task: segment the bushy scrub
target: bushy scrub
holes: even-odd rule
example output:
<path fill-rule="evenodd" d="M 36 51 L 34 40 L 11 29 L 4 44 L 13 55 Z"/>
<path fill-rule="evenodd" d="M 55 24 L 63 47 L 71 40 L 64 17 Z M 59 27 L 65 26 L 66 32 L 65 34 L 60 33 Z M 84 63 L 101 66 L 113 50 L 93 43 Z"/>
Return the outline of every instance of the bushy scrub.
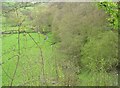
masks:
<path fill-rule="evenodd" d="M 84 71 L 85 69 L 93 71 L 93 74 L 96 70 L 98 74 L 100 70 L 101 71 L 107 71 L 110 69 L 114 68 L 117 64 L 118 59 L 117 54 L 117 33 L 110 30 L 110 27 L 107 27 L 108 23 L 106 19 L 108 16 L 104 11 L 99 9 L 96 7 L 96 3 L 51 3 L 46 6 L 43 5 L 39 6 L 39 5 L 35 7 L 35 9 L 32 13 L 34 19 L 33 20 L 33 25 L 32 25 L 35 31 L 36 30 L 42 32 L 47 32 L 47 31 L 51 32 L 52 36 L 51 47 L 56 50 L 57 55 L 52 58 L 55 58 L 58 65 L 58 67 L 62 69 L 62 75 L 64 79 L 58 77 L 59 80 L 61 80 L 63 85 L 67 85 L 71 84 L 72 85 L 79 84 L 77 79 L 77 75 L 80 75 L 81 71 Z"/>
<path fill-rule="evenodd" d="M 79 60 L 81 57 L 81 49 L 87 41 L 89 37 L 90 38 L 93 37 L 97 35 L 107 28 L 106 25 L 106 21 L 104 20 L 106 16 L 103 12 L 104 11 L 101 11 L 96 8 L 94 3 L 64 3 L 64 5 L 57 4 L 58 7 L 61 6 L 61 8 L 57 8 L 57 11 L 53 14 L 55 15 L 53 19 L 52 26 L 52 32 L 55 37 L 56 41 L 60 40 L 62 42 L 59 42 L 60 46 L 58 49 L 62 54 L 64 54 L 68 55 L 68 59 L 67 57 L 66 59 L 70 60 L 76 64 L 79 65 L 81 65 Z"/>
<path fill-rule="evenodd" d="M 106 31 L 106 32 L 99 34 L 95 37 L 91 38 L 88 43 L 87 42 L 83 48 L 82 49 L 82 53 L 81 51 L 82 56 L 81 61 L 83 66 L 88 69 L 92 71 L 107 71 L 107 70 L 115 68 L 115 66 L 117 65 L 118 57 L 117 58 L 118 50 L 117 48 L 119 47 L 117 46 L 118 42 L 117 33 L 115 33 L 111 31 Z"/>

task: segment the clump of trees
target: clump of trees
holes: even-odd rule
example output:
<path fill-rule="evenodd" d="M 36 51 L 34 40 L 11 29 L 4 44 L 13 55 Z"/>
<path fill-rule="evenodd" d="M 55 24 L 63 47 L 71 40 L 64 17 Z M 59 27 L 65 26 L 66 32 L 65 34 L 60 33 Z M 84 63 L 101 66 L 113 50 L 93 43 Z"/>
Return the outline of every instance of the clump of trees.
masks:
<path fill-rule="evenodd" d="M 44 5 L 41 4 L 36 5 L 34 8 L 34 12 L 33 10 L 31 14 L 32 20 L 32 24 L 31 22 L 32 28 L 36 31 L 38 31 L 42 33 L 43 34 L 49 33 L 51 30 L 51 26 L 52 18 L 50 10 L 49 12 L 49 7 L 43 4 Z"/>
<path fill-rule="evenodd" d="M 23 20 L 25 23 L 24 24 L 26 24 L 26 22 L 25 21 L 27 20 L 25 19 L 29 20 L 27 18 L 29 14 L 30 12 L 30 10 L 26 8 L 29 8 L 27 7 L 34 5 L 32 3 L 26 2 L 22 3 L 24 2 L 3 2 L 2 5 L 2 13 L 4 22 L 9 26 L 14 27 L 15 27 L 21 23 Z M 26 21 L 28 22 L 28 23 L 30 22 Z"/>
<path fill-rule="evenodd" d="M 33 26 L 38 27 L 39 31 L 43 31 L 43 29 L 46 31 L 52 32 L 53 36 L 54 44 L 58 44 L 59 47 L 57 48 L 59 52 L 66 56 L 66 59 L 71 61 L 73 62 L 75 66 L 77 66 L 81 69 L 85 69 L 98 71 L 103 70 L 108 71 L 106 70 L 111 69 L 117 65 L 118 58 L 117 55 L 117 31 L 112 31 L 110 27 L 109 25 L 108 27 L 108 21 L 105 19 L 108 18 L 113 21 L 114 20 L 113 24 L 112 22 L 114 28 L 117 28 L 117 17 L 116 19 L 117 14 L 115 14 L 117 10 L 116 9 L 114 14 L 113 10 L 114 12 L 114 8 L 112 9 L 110 9 L 109 5 L 115 6 L 116 8 L 116 4 L 110 3 L 109 4 L 103 3 L 102 6 L 104 6 L 104 4 L 108 6 L 105 10 L 109 13 L 110 11 L 110 18 L 107 14 L 106 15 L 104 10 L 101 10 L 96 7 L 96 3 L 49 3 L 43 10 L 39 10 L 40 12 L 36 13 L 34 12 L 36 17 L 35 17 L 34 21 L 35 25 Z M 102 4 L 98 5 L 101 6 L 101 5 Z M 111 17 L 115 16 L 114 17 L 114 18 Z M 50 27 L 50 28 L 47 27 L 51 26 Z M 37 8 L 36 11 L 37 12 Z"/>

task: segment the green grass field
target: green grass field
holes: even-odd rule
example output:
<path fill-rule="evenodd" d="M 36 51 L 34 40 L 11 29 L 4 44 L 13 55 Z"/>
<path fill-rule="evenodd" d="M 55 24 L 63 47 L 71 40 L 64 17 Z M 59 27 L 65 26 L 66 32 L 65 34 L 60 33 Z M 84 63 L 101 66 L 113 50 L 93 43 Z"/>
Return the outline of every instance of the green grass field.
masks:
<path fill-rule="evenodd" d="M 48 34 L 48 40 L 44 41 L 45 36 L 41 34 L 34 33 L 29 34 L 33 37 L 31 38 L 29 35 L 25 34 L 20 34 L 20 52 L 21 52 L 20 56 L 19 65 L 17 69 L 15 77 L 13 83 L 14 86 L 21 85 L 37 85 L 39 86 L 44 84 L 44 78 L 42 74 L 42 64 L 41 55 L 40 51 L 38 47 L 32 39 L 32 38 L 33 38 L 42 49 L 44 60 L 44 64 L 45 76 L 47 81 L 47 85 L 65 85 L 61 83 L 64 79 L 64 76 L 62 68 L 60 67 L 57 68 L 59 76 L 59 80 L 57 80 L 56 68 L 55 59 L 55 54 L 58 55 L 54 50 L 54 49 L 51 45 L 51 39 L 52 41 L 51 34 Z M 8 85 L 10 85 L 16 66 L 16 65 L 18 58 L 16 55 L 18 54 L 18 39 L 17 34 L 14 34 L 12 35 L 3 36 L 2 39 L 2 63 L 3 61 L 2 69 L 3 67 L 2 76 L 2 84 L 3 86 Z M 110 73 L 112 74 L 100 73 L 87 73 L 86 71 L 82 71 L 82 73 L 81 74 L 77 76 L 79 80 L 77 81 L 79 82 L 78 84 L 82 86 L 88 85 L 94 85 L 98 84 L 105 85 L 111 84 L 112 85 L 117 85 L 117 78 L 116 74 Z M 97 84 L 96 81 L 96 80 L 98 80 Z M 58 81 L 60 82 L 58 83 L 57 81 Z M 114 84 L 113 82 L 114 79 Z M 72 74 L 71 72 L 70 74 Z M 55 84 L 52 84 L 53 83 Z"/>
<path fill-rule="evenodd" d="M 32 84 L 30 85 L 37 85 L 40 83 L 37 83 L 39 79 L 42 74 L 42 70 L 41 68 L 42 64 L 40 54 L 41 54 L 39 49 L 38 47 L 32 39 L 32 38 L 36 39 L 35 40 L 39 45 L 42 49 L 43 55 L 45 66 L 45 74 L 51 78 L 52 80 L 52 77 L 55 77 L 54 64 L 54 59 L 52 59 L 53 54 L 52 50 L 53 50 L 51 46 L 50 47 L 51 42 L 49 41 L 52 39 L 48 38 L 49 39 L 45 41 L 45 39 L 44 41 L 45 36 L 40 34 L 35 33 L 33 34 L 29 34 L 33 37 L 31 38 L 29 35 L 25 34 L 20 34 L 20 53 L 21 51 L 20 57 L 19 66 L 18 66 L 16 75 L 14 80 L 13 85 L 17 85 L 22 84 L 28 81 L 32 81 L 26 85 Z M 18 58 L 16 55 L 18 54 L 18 41 L 17 34 L 15 34 L 11 35 L 3 36 L 2 43 L 2 57 L 3 66 L 2 64 L 3 72 L 3 82 L 2 80 L 3 85 L 9 85 L 11 80 L 10 78 L 13 76 L 13 73 L 15 69 Z M 35 84 L 32 80 L 36 80 Z M 48 36 L 50 37 L 49 34 Z"/>

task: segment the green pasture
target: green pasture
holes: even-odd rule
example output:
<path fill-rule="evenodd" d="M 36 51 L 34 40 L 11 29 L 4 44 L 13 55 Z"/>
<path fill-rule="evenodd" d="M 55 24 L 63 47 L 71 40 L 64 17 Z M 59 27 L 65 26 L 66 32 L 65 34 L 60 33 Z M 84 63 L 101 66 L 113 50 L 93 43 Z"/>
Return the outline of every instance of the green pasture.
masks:
<path fill-rule="evenodd" d="M 59 66 L 56 68 L 55 57 L 55 55 L 60 55 L 56 53 L 54 49 L 54 46 L 51 46 L 52 38 L 51 34 L 48 34 L 48 40 L 43 40 L 47 37 L 46 36 L 41 34 L 35 33 L 31 33 L 32 38 L 27 34 L 20 34 L 20 56 L 19 65 L 17 69 L 15 77 L 13 83 L 13 85 L 17 86 L 18 85 L 39 85 L 37 86 L 43 85 L 45 80 L 43 79 L 42 70 L 42 63 L 41 54 L 39 48 L 40 46 L 41 48 L 43 53 L 44 63 L 45 63 L 44 65 L 45 75 L 47 82 L 48 85 L 65 85 L 61 82 L 64 81 L 64 76 L 62 68 Z M 18 60 L 18 56 L 15 55 L 18 55 L 18 34 L 11 34 L 9 35 L 3 35 L 2 40 L 2 63 L 3 61 L 2 68 L 3 68 L 2 75 L 2 84 L 3 86 L 8 85 L 10 85 L 11 79 L 15 70 L 17 61 Z M 76 85 L 86 86 L 84 85 L 98 85 L 96 84 L 106 85 L 110 84 L 113 85 L 117 85 L 117 75 L 113 73 L 108 74 L 106 73 L 90 73 L 86 71 L 81 71 L 82 73 L 77 76 L 78 78 L 78 82 L 80 82 Z M 59 71 L 58 72 L 59 76 L 59 80 L 57 80 L 57 78 L 56 69 Z M 37 43 L 39 46 L 39 47 L 35 44 Z M 33 37 L 34 41 L 32 39 Z M 36 43 L 34 42 L 35 40 L 36 42 Z M 71 72 L 70 74 L 72 74 Z M 97 84 L 96 82 L 97 80 Z M 52 84 L 53 83 L 55 84 Z"/>
<path fill-rule="evenodd" d="M 40 47 L 41 47 L 43 54 L 44 61 L 45 65 L 45 75 L 50 77 L 51 79 L 56 76 L 55 73 L 54 59 L 52 58 L 53 56 L 53 49 L 51 45 L 49 44 L 51 44 L 50 33 L 48 36 L 48 40 L 44 40 L 45 36 L 41 34 L 35 33 L 31 33 L 32 38 L 27 34 L 20 34 L 20 57 L 19 66 L 18 66 L 16 75 L 14 80 L 13 85 L 19 85 L 28 81 L 32 81 L 32 82 L 26 84 L 29 85 L 37 85 L 41 83 L 37 83 L 40 78 L 42 75 L 42 68 L 41 70 L 42 65 L 40 49 L 38 48 Z M 10 85 L 10 82 L 14 72 L 18 58 L 18 34 L 16 34 L 10 35 L 12 34 L 3 36 L 2 39 L 2 59 L 3 65 L 2 64 L 3 71 L 2 80 L 3 85 Z M 37 43 L 40 46 L 38 47 L 36 44 Z M 31 80 L 36 80 L 36 82 L 34 82 Z M 32 37 L 34 40 L 33 42 Z M 36 43 L 35 43 L 34 41 L 36 41 Z"/>

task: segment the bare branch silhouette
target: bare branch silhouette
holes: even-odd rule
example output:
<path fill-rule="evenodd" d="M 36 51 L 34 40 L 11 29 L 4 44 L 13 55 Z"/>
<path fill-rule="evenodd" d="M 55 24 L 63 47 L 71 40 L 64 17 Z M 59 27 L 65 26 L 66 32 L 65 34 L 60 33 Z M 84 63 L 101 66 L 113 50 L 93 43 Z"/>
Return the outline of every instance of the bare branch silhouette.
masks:
<path fill-rule="evenodd" d="M 13 84 L 14 79 L 18 68 L 20 57 L 20 35 L 19 31 L 20 33 L 20 28 L 23 22 L 23 20 L 20 24 L 19 26 L 18 24 L 18 57 L 15 70 L 13 74 L 12 80 L 11 81 L 10 86 L 14 85 Z M 16 14 L 18 18 L 18 13 L 16 9 Z"/>
<path fill-rule="evenodd" d="M 38 47 L 40 51 L 41 55 L 42 63 L 43 75 L 45 82 L 46 86 L 47 84 L 45 75 L 44 64 L 44 60 L 43 53 L 41 48 L 31 35 L 28 33 L 27 33 L 31 38 L 33 41 Z"/>

